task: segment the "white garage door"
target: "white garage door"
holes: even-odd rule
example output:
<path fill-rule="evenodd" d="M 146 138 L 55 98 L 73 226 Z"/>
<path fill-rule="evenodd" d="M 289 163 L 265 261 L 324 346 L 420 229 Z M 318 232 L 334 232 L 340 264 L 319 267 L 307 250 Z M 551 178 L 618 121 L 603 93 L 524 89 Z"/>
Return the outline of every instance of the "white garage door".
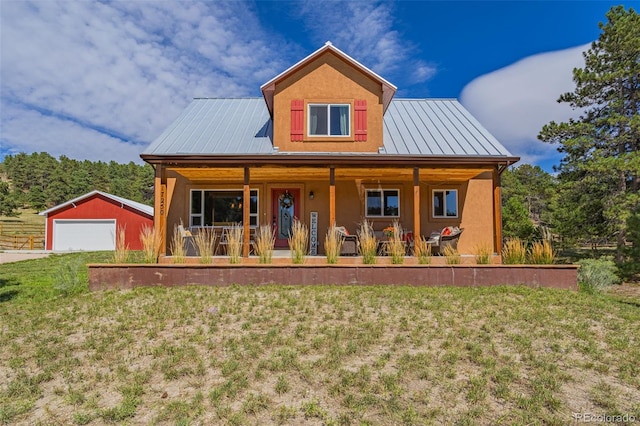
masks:
<path fill-rule="evenodd" d="M 111 220 L 54 220 L 53 227 L 53 250 L 58 251 L 80 250 L 87 251 L 115 250 L 116 223 L 116 219 Z"/>

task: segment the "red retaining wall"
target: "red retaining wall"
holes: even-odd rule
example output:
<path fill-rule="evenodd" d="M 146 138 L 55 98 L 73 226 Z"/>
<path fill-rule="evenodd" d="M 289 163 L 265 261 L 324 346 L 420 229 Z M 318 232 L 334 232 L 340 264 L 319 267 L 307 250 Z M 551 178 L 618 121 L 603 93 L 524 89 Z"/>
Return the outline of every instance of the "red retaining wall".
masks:
<path fill-rule="evenodd" d="M 179 264 L 142 264 L 128 265 L 106 264 L 91 264 L 89 268 L 89 287 L 91 291 L 106 289 L 128 289 L 140 286 L 164 286 L 201 285 L 210 286 L 279 284 L 284 285 L 401 285 L 424 286 L 476 286 L 519 285 L 577 290 L 577 265 L 277 265 L 213 265 Z"/>

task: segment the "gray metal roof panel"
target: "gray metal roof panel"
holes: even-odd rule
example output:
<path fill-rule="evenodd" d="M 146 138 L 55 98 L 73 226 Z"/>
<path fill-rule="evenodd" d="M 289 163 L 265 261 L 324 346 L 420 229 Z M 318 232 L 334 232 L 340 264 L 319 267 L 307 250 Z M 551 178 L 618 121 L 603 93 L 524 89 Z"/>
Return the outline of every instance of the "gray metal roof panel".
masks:
<path fill-rule="evenodd" d="M 272 152 L 272 127 L 271 120 L 262 98 L 234 98 L 232 99 L 194 99 L 177 119 L 144 151 L 142 155 L 210 154 L 259 154 Z"/>
<path fill-rule="evenodd" d="M 508 150 L 475 119 L 457 100 L 449 99 L 394 99 L 384 117 L 384 143 L 386 154 L 477 156 L 511 156 Z"/>
<path fill-rule="evenodd" d="M 273 124 L 263 98 L 234 98 L 230 99 L 195 99 L 173 123 L 144 151 L 143 155 L 237 155 L 258 154 L 285 155 L 285 152 L 273 153 Z M 384 155 L 446 156 L 462 156 L 467 157 L 482 156 L 511 157 L 510 152 L 495 139 L 456 99 L 393 99 L 384 117 Z M 331 153 L 336 155 L 353 153 Z"/>

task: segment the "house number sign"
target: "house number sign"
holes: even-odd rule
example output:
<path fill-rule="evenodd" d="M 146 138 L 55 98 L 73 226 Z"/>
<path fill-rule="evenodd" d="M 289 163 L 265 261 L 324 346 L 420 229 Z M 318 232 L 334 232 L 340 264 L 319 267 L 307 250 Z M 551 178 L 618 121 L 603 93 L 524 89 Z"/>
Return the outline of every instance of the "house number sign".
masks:
<path fill-rule="evenodd" d="M 317 238 L 318 228 L 318 212 L 311 212 L 310 215 L 310 245 L 309 243 L 310 249 L 310 255 L 314 256 L 317 255 L 317 250 L 318 242 Z"/>

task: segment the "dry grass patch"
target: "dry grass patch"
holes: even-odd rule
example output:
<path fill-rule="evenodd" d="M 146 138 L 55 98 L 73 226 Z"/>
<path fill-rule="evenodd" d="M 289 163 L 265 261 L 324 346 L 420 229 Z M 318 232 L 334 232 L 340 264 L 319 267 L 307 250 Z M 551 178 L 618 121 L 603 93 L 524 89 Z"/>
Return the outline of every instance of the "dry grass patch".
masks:
<path fill-rule="evenodd" d="M 457 424 L 570 424 L 573 412 L 640 414 L 640 340 L 640 299 L 590 295 L 557 290 L 520 288 L 308 287 L 226 287 L 140 288 L 129 291 L 109 291 L 61 297 L 37 284 L 21 282 L 0 288 L 3 311 L 0 344 L 0 421 L 7 423 L 82 424 L 126 423 L 195 424 Z M 0 276 L 19 279 L 26 273 L 0 264 Z"/>

